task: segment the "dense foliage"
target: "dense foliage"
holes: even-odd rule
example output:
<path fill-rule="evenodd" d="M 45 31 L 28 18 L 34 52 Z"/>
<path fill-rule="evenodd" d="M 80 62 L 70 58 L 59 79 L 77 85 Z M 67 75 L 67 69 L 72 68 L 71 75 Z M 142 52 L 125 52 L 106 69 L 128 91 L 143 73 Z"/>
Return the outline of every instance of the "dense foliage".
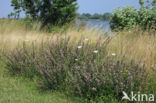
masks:
<path fill-rule="evenodd" d="M 84 20 L 92 20 L 90 19 L 97 20 L 103 20 L 107 21 L 110 20 L 110 19 L 112 15 L 111 13 L 97 14 L 97 13 L 92 15 L 88 13 L 82 13 L 84 14 L 79 14 L 78 17 L 79 19 Z"/>
<path fill-rule="evenodd" d="M 62 25 L 71 21 L 75 18 L 76 14 L 77 6 L 76 0 L 12 0 L 11 5 L 12 6 L 14 7 L 15 13 L 10 13 L 12 14 L 8 16 L 14 15 L 14 14 L 19 16 L 19 14 L 22 10 L 26 15 L 26 16 L 33 19 L 34 20 L 38 20 L 43 22 L 43 26 L 50 24 L 57 25 Z"/>
<path fill-rule="evenodd" d="M 14 50 L 10 53 L 6 55 L 8 59 L 6 64 L 8 69 L 11 74 L 25 76 L 31 78 L 35 76 L 40 76 L 40 86 L 45 89 L 62 90 L 71 94 L 80 96 L 87 99 L 85 103 L 89 103 L 93 101 L 102 101 L 100 102 L 107 101 L 108 103 L 117 102 L 122 96 L 122 91 L 129 93 L 131 90 L 136 91 L 142 90 L 145 85 L 145 81 L 147 76 L 144 66 L 140 66 L 132 61 L 130 61 L 123 57 L 118 58 L 115 54 L 109 55 L 107 54 L 106 47 L 109 39 L 103 42 L 99 40 L 95 43 L 87 40 L 82 41 L 82 40 L 76 43 L 70 43 L 70 39 L 69 38 L 65 39 L 57 39 L 57 41 L 51 41 L 48 43 L 42 43 L 40 48 L 37 49 L 36 45 L 28 46 L 25 41 L 22 48 L 18 48 Z"/>
<path fill-rule="evenodd" d="M 144 6 L 144 1 L 142 0 L 140 0 L 140 4 L 141 6 L 140 10 L 138 10 L 134 7 L 127 6 L 129 7 L 124 7 L 123 9 L 117 8 L 113 14 L 112 18 L 111 19 L 111 27 L 113 30 L 117 30 L 126 29 L 124 28 L 129 29 L 133 28 L 137 26 L 142 27 L 144 29 L 150 29 L 148 28 L 156 29 L 156 7 L 152 6 Z M 154 5 L 154 2 L 151 4 Z"/>

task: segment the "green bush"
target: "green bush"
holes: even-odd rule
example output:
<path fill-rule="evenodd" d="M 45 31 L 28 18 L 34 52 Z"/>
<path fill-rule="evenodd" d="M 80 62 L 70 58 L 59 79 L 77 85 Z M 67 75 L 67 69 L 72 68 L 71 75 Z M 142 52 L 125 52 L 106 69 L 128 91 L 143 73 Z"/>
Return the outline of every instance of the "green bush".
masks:
<path fill-rule="evenodd" d="M 122 8 L 124 9 L 117 8 L 113 14 L 113 15 L 110 22 L 111 22 L 111 28 L 114 30 L 130 29 L 134 28 L 134 27 L 138 26 L 144 29 L 156 29 L 156 12 L 155 8 L 150 8 L 148 9 L 144 7 L 142 7 L 139 11 L 134 7 L 127 6 L 127 7 Z"/>

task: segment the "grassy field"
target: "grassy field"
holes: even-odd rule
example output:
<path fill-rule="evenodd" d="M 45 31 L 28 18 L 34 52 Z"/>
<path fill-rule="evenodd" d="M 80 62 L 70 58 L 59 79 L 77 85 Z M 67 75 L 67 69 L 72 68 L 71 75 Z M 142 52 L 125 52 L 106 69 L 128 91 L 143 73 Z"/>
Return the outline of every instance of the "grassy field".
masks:
<path fill-rule="evenodd" d="M 64 94 L 60 92 L 50 91 L 43 91 L 38 87 L 38 83 L 37 83 L 36 79 L 32 80 L 20 77 L 9 76 L 5 69 L 5 65 L 1 57 L 0 60 L 0 103 L 80 103 L 81 101 L 81 99 L 76 97 L 71 96 L 69 97 Z"/>
<path fill-rule="evenodd" d="M 43 41 L 45 43 L 50 40 L 57 42 L 58 38 L 63 38 L 70 37 L 70 42 L 71 44 L 75 44 L 79 42 L 80 41 L 84 40 L 85 44 L 87 40 L 87 45 L 96 45 L 99 39 L 103 42 L 107 41 L 109 39 L 106 49 L 108 52 L 107 56 L 111 56 L 114 55 L 118 57 L 125 56 L 125 57 L 130 60 L 134 60 L 137 64 L 138 62 L 140 66 L 145 65 L 145 66 L 150 74 L 151 79 L 152 77 L 152 83 L 154 84 L 151 84 L 153 88 L 152 93 L 156 91 L 156 73 L 151 70 L 151 68 L 152 68 L 156 69 L 156 32 L 153 31 L 143 32 L 139 29 L 137 29 L 129 31 L 122 31 L 115 33 L 111 36 L 103 35 L 102 36 L 100 31 L 94 28 L 84 28 L 79 30 L 75 27 L 71 27 L 63 32 L 62 31 L 64 30 L 60 30 L 60 32 L 56 32 L 48 33 L 43 31 L 39 31 L 39 24 L 36 23 L 30 30 L 30 28 L 25 26 L 21 21 L 16 21 L 0 20 L 0 25 L 1 23 L 0 30 L 0 103 L 81 103 L 82 101 L 81 97 L 68 96 L 61 92 L 55 91 L 57 92 L 51 91 L 43 91 L 39 88 L 38 84 L 38 80 L 34 77 L 31 81 L 30 79 L 19 76 L 11 76 L 8 74 L 8 70 L 5 63 L 6 59 L 4 56 L 4 53 L 9 53 L 16 48 L 23 48 L 23 43 L 27 43 L 31 48 L 32 43 L 35 43 L 39 48 Z M 116 99 L 115 101 L 114 99 L 114 103 L 117 103 Z M 90 100 L 89 103 L 93 103 Z M 98 103 L 102 103 L 104 102 L 100 102 Z M 113 103 L 113 101 L 112 102 L 109 103 Z"/>

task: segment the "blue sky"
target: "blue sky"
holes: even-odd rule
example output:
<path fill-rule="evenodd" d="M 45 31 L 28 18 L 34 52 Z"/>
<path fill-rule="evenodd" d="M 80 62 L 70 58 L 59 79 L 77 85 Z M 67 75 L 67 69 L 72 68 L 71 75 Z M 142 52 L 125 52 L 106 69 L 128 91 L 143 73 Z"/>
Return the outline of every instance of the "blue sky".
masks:
<path fill-rule="evenodd" d="M 112 12 L 112 10 L 118 7 L 123 7 L 128 5 L 132 5 L 130 6 L 134 5 L 137 9 L 140 7 L 139 4 L 139 0 L 78 0 L 79 5 L 80 9 L 79 7 L 79 12 L 81 13 L 86 12 L 84 13 L 88 12 L 92 14 L 97 13 Z"/>
<path fill-rule="evenodd" d="M 102 14 L 106 12 L 112 12 L 112 10 L 118 7 L 123 7 L 129 5 L 133 5 L 137 8 L 139 8 L 139 4 L 138 1 L 140 0 L 78 0 L 79 7 L 78 12 L 81 13 L 89 13 L 93 14 L 96 13 L 100 13 Z M 0 18 L 4 17 L 8 17 L 7 16 L 11 11 L 13 11 L 13 9 L 10 5 L 11 0 L 0 0 Z"/>

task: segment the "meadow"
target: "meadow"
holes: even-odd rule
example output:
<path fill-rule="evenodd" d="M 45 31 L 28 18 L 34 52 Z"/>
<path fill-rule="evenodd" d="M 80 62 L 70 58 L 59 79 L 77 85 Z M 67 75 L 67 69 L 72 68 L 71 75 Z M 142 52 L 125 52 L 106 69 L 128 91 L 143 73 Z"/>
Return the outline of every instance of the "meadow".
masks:
<path fill-rule="evenodd" d="M 96 28 L 91 28 L 83 27 L 78 29 L 75 25 L 65 26 L 60 29 L 54 26 L 54 31 L 49 33 L 44 31 L 39 31 L 40 25 L 39 23 L 27 24 L 22 20 L 5 20 L 0 20 L 0 92 L 0 103 L 71 103 L 130 103 L 127 101 L 121 101 L 122 95 L 122 91 L 129 93 L 132 91 L 156 95 L 156 32 L 152 30 L 148 31 L 143 31 L 138 28 L 130 30 L 123 30 L 118 32 L 114 32 L 112 36 L 107 33 L 102 33 Z"/>

